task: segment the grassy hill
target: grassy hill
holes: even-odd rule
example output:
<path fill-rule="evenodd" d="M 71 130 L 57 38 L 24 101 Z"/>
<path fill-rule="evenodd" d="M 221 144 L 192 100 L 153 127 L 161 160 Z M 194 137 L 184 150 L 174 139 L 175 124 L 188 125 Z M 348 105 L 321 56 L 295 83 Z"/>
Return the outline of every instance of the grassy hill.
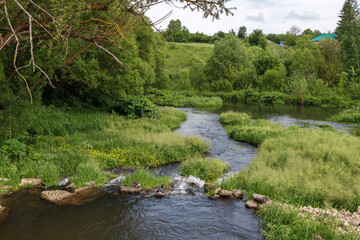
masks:
<path fill-rule="evenodd" d="M 165 68 L 168 73 L 173 71 L 178 68 L 184 70 L 190 67 L 190 60 L 194 57 L 198 58 L 206 62 L 211 56 L 213 52 L 214 45 L 205 43 L 170 43 L 166 49 L 166 53 Z"/>

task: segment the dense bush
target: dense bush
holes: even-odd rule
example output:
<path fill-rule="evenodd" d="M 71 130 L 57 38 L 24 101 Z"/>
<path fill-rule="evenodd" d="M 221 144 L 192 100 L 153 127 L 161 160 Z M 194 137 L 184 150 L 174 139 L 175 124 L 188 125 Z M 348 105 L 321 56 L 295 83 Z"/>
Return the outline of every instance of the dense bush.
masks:
<path fill-rule="evenodd" d="M 110 110 L 120 115 L 125 116 L 130 119 L 141 118 L 141 117 L 158 118 L 160 117 L 160 112 L 157 106 L 150 101 L 149 99 L 145 98 L 121 98 L 123 99 L 119 99 L 111 106 Z"/>

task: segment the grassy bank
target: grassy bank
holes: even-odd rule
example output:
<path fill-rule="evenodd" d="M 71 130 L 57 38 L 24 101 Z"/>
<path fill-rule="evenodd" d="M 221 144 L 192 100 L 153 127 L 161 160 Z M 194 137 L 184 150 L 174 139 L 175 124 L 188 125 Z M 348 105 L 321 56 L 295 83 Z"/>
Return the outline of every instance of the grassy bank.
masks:
<path fill-rule="evenodd" d="M 296 206 L 308 206 L 326 208 L 344 209 L 354 212 L 360 204 L 360 185 L 360 156 L 359 139 L 327 128 L 318 130 L 301 128 L 293 126 L 288 128 L 283 127 L 265 120 L 260 120 L 249 123 L 242 123 L 243 114 L 238 114 L 240 123 L 233 125 L 227 125 L 228 133 L 236 140 L 249 142 L 260 147 L 259 151 L 249 167 L 221 183 L 221 188 L 230 190 L 235 189 L 243 189 L 250 198 L 255 193 L 269 196 L 273 201 L 292 204 Z M 265 236 L 269 239 L 304 239 L 313 239 L 317 234 L 328 239 L 339 239 L 333 233 L 332 225 L 312 221 L 308 222 L 289 212 L 281 212 L 281 209 L 270 208 L 259 211 L 264 221 Z M 236 122 L 236 120 L 228 120 L 234 118 L 234 113 L 227 113 L 222 115 L 223 122 Z M 350 236 L 344 239 L 355 239 Z M 326 236 L 334 236 L 329 238 Z"/>
<path fill-rule="evenodd" d="M 203 97 L 212 98 L 216 97 L 221 99 L 224 102 L 228 102 L 239 103 L 237 102 L 252 104 L 258 103 L 269 104 L 277 104 L 282 105 L 286 104 L 291 105 L 312 106 L 325 107 L 338 108 L 336 107 L 344 108 L 348 108 L 360 105 L 360 101 L 355 101 L 346 97 L 336 96 L 338 95 L 330 96 L 322 96 L 324 97 L 306 95 L 302 96 L 296 96 L 280 92 L 260 92 L 256 90 L 237 90 L 230 92 L 210 92 L 202 91 L 204 92 L 194 91 L 160 91 L 153 95 L 151 99 L 158 99 L 158 101 L 154 101 L 155 103 L 163 101 L 166 103 L 166 98 L 162 96 L 165 92 L 169 96 L 182 96 L 183 100 L 185 97 L 188 98 Z M 170 104 L 169 104 L 171 106 L 175 106 Z"/>
<path fill-rule="evenodd" d="M 189 92 L 190 93 L 182 92 L 161 91 L 157 91 L 157 93 L 153 95 L 149 96 L 152 102 L 158 105 L 163 106 L 183 107 L 204 108 L 210 108 L 222 106 L 223 102 L 220 98 L 215 96 L 211 97 L 200 96 L 195 93 Z"/>
<path fill-rule="evenodd" d="M 360 110 L 358 109 L 348 109 L 330 118 L 329 120 L 332 121 L 346 123 L 360 124 Z"/>
<path fill-rule="evenodd" d="M 62 176 L 72 176 L 72 181 L 79 187 L 84 186 L 87 181 L 94 180 L 97 185 L 101 185 L 108 181 L 111 176 L 102 170 L 110 168 L 126 166 L 141 167 L 153 167 L 172 162 L 182 161 L 197 153 L 204 153 L 210 145 L 195 137 L 187 137 L 176 134 L 170 130 L 179 126 L 186 118 L 186 113 L 170 108 L 162 108 L 160 119 L 150 118 L 129 119 L 118 115 L 96 110 L 87 110 L 83 109 L 71 110 L 41 107 L 36 111 L 36 115 L 27 132 L 21 138 L 9 140 L 3 143 L 0 148 L 0 178 L 10 178 L 10 183 L 0 183 L 0 185 L 10 185 L 13 189 L 17 189 L 21 178 L 40 178 L 48 185 L 56 185 Z"/>

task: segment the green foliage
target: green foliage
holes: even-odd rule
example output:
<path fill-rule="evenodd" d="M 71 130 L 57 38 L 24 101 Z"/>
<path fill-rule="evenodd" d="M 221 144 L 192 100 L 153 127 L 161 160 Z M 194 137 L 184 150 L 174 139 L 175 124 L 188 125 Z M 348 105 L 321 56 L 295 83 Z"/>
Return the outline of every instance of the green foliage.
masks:
<path fill-rule="evenodd" d="M 239 188 L 244 190 L 250 195 L 254 193 L 265 194 L 274 200 L 304 206 L 310 205 L 314 207 L 333 207 L 339 209 L 346 209 L 350 211 L 356 211 L 357 207 L 360 203 L 358 196 L 360 189 L 358 183 L 360 181 L 359 148 L 359 139 L 355 137 L 349 136 L 338 132 L 323 130 L 305 129 L 295 128 L 291 127 L 280 135 L 268 138 L 261 145 L 257 156 L 253 161 L 250 167 L 236 175 L 222 184 L 223 188 Z"/>
<path fill-rule="evenodd" d="M 191 175 L 199 178 L 207 182 L 214 182 L 223 174 L 229 169 L 229 165 L 224 161 L 217 159 L 202 158 L 198 157 L 199 158 L 194 158 L 186 160 L 186 161 L 181 164 L 181 173 L 186 177 L 190 176 Z"/>
<path fill-rule="evenodd" d="M 93 161 L 88 161 L 90 162 L 83 163 L 78 166 L 76 170 L 77 170 L 75 174 L 72 178 L 71 180 L 75 185 L 77 188 L 85 186 L 87 182 L 91 181 L 95 181 L 95 185 L 102 185 L 109 181 L 111 176 L 111 174 L 105 172 L 100 169 L 99 164 Z"/>
<path fill-rule="evenodd" d="M 250 45 L 254 46 L 258 46 L 265 50 L 267 46 L 267 41 L 265 36 L 262 31 L 263 30 L 257 29 L 256 29 L 249 35 L 248 40 L 250 44 Z"/>
<path fill-rule="evenodd" d="M 279 66 L 279 62 L 278 58 L 273 55 L 268 51 L 262 51 L 261 53 L 256 56 L 253 63 L 256 69 L 258 75 L 264 75 L 266 71 L 274 68 Z"/>
<path fill-rule="evenodd" d="M 267 70 L 264 75 L 259 77 L 257 81 L 258 85 L 259 88 L 266 91 L 274 91 L 278 90 L 282 91 L 284 88 L 284 84 L 286 80 L 287 72 L 286 67 L 282 64 L 279 65 L 279 66 L 272 69 Z"/>
<path fill-rule="evenodd" d="M 145 98 L 121 98 L 123 99 L 119 99 L 111 106 L 110 110 L 120 115 L 125 116 L 130 119 L 140 118 L 144 117 L 155 118 L 160 118 L 160 112 L 157 106 L 150 101 L 149 99 Z"/>
<path fill-rule="evenodd" d="M 183 107 L 206 108 L 210 108 L 220 106 L 222 105 L 222 100 L 218 97 L 206 97 L 198 96 L 194 94 L 185 94 L 181 92 L 173 92 L 159 91 L 156 95 L 150 96 L 151 101 L 158 105 L 163 106 Z"/>
<path fill-rule="evenodd" d="M 338 122 L 351 123 L 360 124 L 360 113 L 359 109 L 347 109 L 349 110 L 344 110 L 344 111 L 332 117 L 328 120 Z"/>
<path fill-rule="evenodd" d="M 223 113 L 220 116 L 220 121 L 223 125 L 227 126 L 228 125 L 244 125 L 250 123 L 252 119 L 251 118 L 248 114 L 244 113 L 241 113 L 230 111 L 229 112 Z"/>
<path fill-rule="evenodd" d="M 128 186 L 130 187 L 132 182 L 136 181 L 140 183 L 140 187 L 143 189 L 152 189 L 159 186 L 163 186 L 165 188 L 169 188 L 172 181 L 171 177 L 166 176 L 162 177 L 157 177 L 153 174 L 146 170 L 142 169 L 137 169 L 134 173 L 130 174 L 127 175 L 123 181 L 123 185 Z"/>
<path fill-rule="evenodd" d="M 26 154 L 26 148 L 27 148 L 26 144 L 25 144 L 21 142 L 16 139 L 8 139 L 10 140 L 6 140 L 0 149 L 0 153 L 2 153 L 5 155 L 9 156 L 9 158 L 14 159 L 18 159 L 23 158 Z"/>

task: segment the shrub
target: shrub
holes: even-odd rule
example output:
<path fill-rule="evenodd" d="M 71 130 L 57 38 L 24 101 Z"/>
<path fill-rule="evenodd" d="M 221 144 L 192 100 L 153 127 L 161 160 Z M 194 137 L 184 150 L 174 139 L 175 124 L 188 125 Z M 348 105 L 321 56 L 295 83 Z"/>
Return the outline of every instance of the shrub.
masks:
<path fill-rule="evenodd" d="M 248 114 L 229 111 L 230 112 L 222 113 L 220 116 L 220 122 L 225 125 L 242 125 L 247 124 L 251 122 L 251 118 Z"/>
<path fill-rule="evenodd" d="M 207 182 L 213 182 L 215 181 L 230 168 L 227 162 L 218 159 L 200 158 L 193 158 L 187 160 L 181 164 L 181 171 L 183 176 L 187 177 L 191 175 L 199 178 Z"/>
<path fill-rule="evenodd" d="M 23 143 L 19 141 L 16 139 L 10 139 L 5 141 L 3 146 L 1 146 L 0 150 L 0 154 L 2 151 L 2 153 L 7 155 L 12 159 L 18 159 L 24 157 L 26 154 L 26 148 L 27 146 Z"/>
<path fill-rule="evenodd" d="M 122 184 L 129 187 L 132 182 L 137 181 L 140 183 L 140 187 L 144 189 L 152 189 L 158 186 L 162 186 L 166 188 L 169 188 L 172 181 L 171 177 L 166 176 L 164 177 L 157 177 L 153 174 L 146 170 L 142 169 L 137 169 L 134 173 L 130 174 L 127 175 Z"/>
<path fill-rule="evenodd" d="M 160 118 L 160 112 L 157 106 L 150 101 L 149 99 L 145 98 L 122 98 L 124 99 L 119 99 L 112 105 L 111 110 L 120 115 L 126 116 L 127 118 L 132 119 L 145 117 L 154 118 Z"/>

